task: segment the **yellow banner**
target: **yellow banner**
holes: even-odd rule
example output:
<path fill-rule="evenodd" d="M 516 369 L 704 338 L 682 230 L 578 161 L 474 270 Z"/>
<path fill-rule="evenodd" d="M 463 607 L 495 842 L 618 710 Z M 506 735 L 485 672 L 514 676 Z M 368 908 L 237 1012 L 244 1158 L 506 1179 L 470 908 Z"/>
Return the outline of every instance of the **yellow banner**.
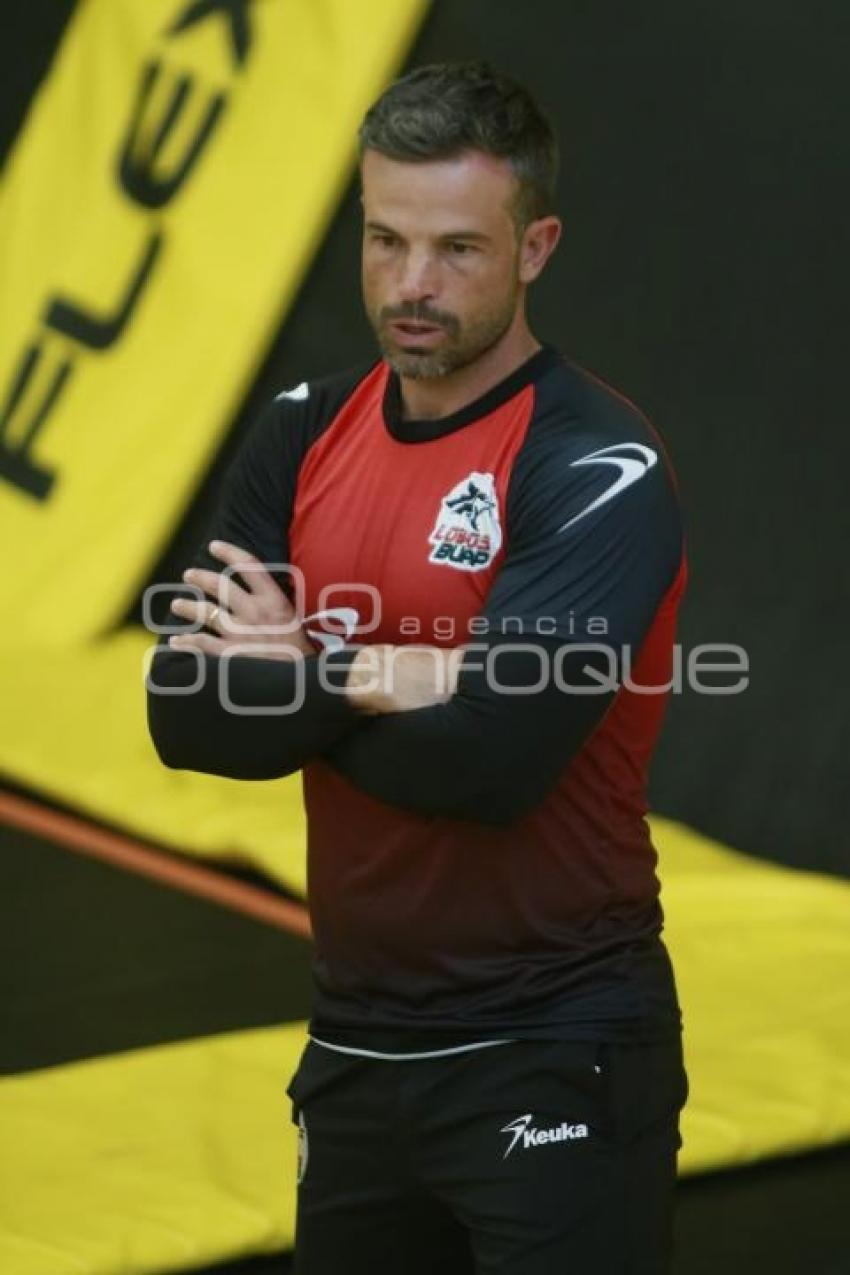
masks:
<path fill-rule="evenodd" d="M 351 168 L 357 122 L 405 54 L 427 0 L 87 0 L 80 4 L 7 167 L 0 198 L 0 526 L 4 549 L 3 601 L 18 636 L 61 646 L 97 633 L 124 613 L 203 474 L 322 235 Z"/>

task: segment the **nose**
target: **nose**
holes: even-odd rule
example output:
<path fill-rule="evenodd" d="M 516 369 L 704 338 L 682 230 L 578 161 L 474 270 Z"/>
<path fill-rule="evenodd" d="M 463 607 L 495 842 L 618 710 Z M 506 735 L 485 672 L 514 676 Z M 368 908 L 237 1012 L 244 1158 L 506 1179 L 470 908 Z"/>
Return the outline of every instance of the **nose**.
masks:
<path fill-rule="evenodd" d="M 399 296 L 403 302 L 412 302 L 430 299 L 436 295 L 436 276 L 434 259 L 425 251 L 411 250 L 404 255 L 401 270 L 401 277 L 399 283 Z"/>

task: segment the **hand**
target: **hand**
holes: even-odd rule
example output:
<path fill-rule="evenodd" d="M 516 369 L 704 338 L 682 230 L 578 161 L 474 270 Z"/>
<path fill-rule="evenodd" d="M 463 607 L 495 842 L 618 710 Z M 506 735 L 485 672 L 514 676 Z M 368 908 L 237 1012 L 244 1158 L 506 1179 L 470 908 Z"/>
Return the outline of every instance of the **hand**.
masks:
<path fill-rule="evenodd" d="M 234 545 L 221 541 L 212 541 L 209 546 L 212 555 L 234 570 L 226 575 L 215 571 L 191 568 L 182 573 L 186 582 L 198 587 L 211 598 L 211 602 L 182 597 L 172 601 L 171 608 L 180 617 L 204 624 L 213 634 L 198 632 L 170 636 L 168 645 L 178 650 L 194 649 L 211 655 L 221 655 L 234 646 L 238 646 L 240 655 L 271 659 L 292 660 L 315 654 L 315 649 L 302 629 L 291 602 L 256 557 Z M 247 587 L 242 587 L 236 580 L 236 572 L 240 572 Z M 260 626 L 260 632 L 251 632 L 251 626 Z M 268 631 L 269 626 L 275 626 L 276 631 Z"/>
<path fill-rule="evenodd" d="M 362 649 L 350 666 L 346 686 L 346 695 L 351 703 L 365 713 L 374 715 L 408 711 L 447 702 L 455 694 L 464 648 L 445 649 L 428 646 L 373 645 Z"/>

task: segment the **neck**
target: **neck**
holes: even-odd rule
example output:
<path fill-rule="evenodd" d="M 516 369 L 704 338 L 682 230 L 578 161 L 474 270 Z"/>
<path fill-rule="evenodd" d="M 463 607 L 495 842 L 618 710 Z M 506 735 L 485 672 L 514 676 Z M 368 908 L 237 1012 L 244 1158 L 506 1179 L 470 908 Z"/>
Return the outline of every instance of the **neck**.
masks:
<path fill-rule="evenodd" d="M 524 316 L 519 315 L 498 342 L 470 364 L 444 376 L 426 379 L 400 377 L 403 418 L 417 420 L 438 419 L 458 411 L 481 396 L 512 373 L 542 347 L 529 330 Z"/>

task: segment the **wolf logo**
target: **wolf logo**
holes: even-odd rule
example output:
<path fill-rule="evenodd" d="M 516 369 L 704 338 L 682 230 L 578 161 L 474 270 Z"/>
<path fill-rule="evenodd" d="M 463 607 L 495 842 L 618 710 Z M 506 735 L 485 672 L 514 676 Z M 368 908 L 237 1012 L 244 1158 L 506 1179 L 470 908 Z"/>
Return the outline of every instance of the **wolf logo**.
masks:
<path fill-rule="evenodd" d="M 465 515 L 468 519 L 473 530 L 478 531 L 478 519 L 484 514 L 495 508 L 495 500 L 488 496 L 484 490 L 476 485 L 471 477 L 467 482 L 466 490 L 454 498 L 446 498 L 444 502 L 447 508 L 451 509 L 459 516 Z"/>
<path fill-rule="evenodd" d="M 436 522 L 429 536 L 429 542 L 433 547 L 428 561 L 463 571 L 479 571 L 490 565 L 501 546 L 502 538 L 494 474 L 473 471 L 457 483 L 442 499 Z"/>

